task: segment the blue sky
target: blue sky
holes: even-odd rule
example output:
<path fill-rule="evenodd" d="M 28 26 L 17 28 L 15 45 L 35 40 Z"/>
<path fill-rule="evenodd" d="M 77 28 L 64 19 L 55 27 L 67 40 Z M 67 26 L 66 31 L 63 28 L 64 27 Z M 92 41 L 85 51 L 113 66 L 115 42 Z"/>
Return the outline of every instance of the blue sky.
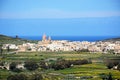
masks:
<path fill-rule="evenodd" d="M 11 35 L 19 35 L 36 36 L 41 35 L 44 33 L 49 34 L 47 35 L 64 36 L 119 36 L 120 34 L 120 0 L 0 0 L 0 34 Z"/>

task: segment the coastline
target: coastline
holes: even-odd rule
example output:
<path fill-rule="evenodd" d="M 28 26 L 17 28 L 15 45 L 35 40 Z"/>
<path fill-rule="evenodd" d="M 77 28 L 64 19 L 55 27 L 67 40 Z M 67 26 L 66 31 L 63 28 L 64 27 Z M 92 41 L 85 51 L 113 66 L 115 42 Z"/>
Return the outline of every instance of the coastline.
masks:
<path fill-rule="evenodd" d="M 105 40 L 114 38 L 118 38 L 118 36 L 51 36 L 52 40 L 62 40 L 75 41 L 86 41 L 93 42 Z M 20 36 L 20 38 L 24 39 L 33 40 L 42 40 L 42 36 Z"/>

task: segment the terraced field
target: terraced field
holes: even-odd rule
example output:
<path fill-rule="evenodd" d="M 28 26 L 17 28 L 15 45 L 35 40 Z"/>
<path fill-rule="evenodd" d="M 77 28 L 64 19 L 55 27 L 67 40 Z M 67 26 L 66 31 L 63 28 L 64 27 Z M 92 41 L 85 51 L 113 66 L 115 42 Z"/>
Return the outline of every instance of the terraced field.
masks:
<path fill-rule="evenodd" d="M 4 61 L 9 63 L 10 62 L 24 62 L 28 60 L 30 60 L 38 62 L 41 60 L 45 60 L 52 59 L 62 58 L 68 60 L 73 60 L 84 59 L 88 59 L 92 61 L 92 64 L 78 65 L 73 65 L 72 67 L 61 70 L 52 70 L 54 69 L 41 70 L 40 68 L 34 71 L 31 71 L 25 70 L 19 73 L 18 73 L 3 69 L 0 69 L 0 80 L 6 80 L 7 77 L 11 74 L 18 74 L 23 73 L 29 75 L 30 75 L 36 72 L 39 72 L 45 75 L 51 76 L 52 75 L 51 79 L 49 78 L 51 80 L 83 80 L 81 79 L 87 77 L 86 80 L 102 80 L 102 76 L 103 74 L 105 75 L 109 75 L 109 73 L 111 74 L 114 79 L 120 79 L 120 71 L 116 70 L 107 69 L 106 65 L 104 64 L 104 60 L 109 58 L 116 59 L 120 59 L 120 55 L 109 54 L 93 53 L 89 53 L 83 52 L 79 53 L 75 52 L 20 52 L 17 54 L 4 54 L 4 55 L 0 57 L 0 61 Z M 46 80 L 48 79 L 44 79 L 42 80 Z"/>

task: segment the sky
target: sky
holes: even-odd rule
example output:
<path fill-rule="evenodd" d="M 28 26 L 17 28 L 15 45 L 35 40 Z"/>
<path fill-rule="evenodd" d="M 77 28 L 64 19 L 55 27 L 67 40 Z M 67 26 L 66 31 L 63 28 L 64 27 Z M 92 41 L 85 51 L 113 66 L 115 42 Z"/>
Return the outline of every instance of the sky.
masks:
<path fill-rule="evenodd" d="M 60 36 L 120 36 L 120 0 L 0 0 L 0 34 L 3 34 L 12 36 L 16 35 L 27 36 L 40 36 L 44 34 L 45 32 L 47 35 Z"/>

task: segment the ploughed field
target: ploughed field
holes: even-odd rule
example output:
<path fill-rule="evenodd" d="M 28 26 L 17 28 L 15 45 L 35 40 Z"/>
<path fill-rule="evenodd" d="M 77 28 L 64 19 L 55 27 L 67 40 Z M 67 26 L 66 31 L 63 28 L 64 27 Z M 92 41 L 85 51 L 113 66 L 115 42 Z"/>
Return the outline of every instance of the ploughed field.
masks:
<path fill-rule="evenodd" d="M 42 76 L 44 76 L 42 80 L 102 80 L 103 78 L 103 77 L 111 75 L 113 79 L 120 79 L 120 71 L 118 70 L 108 69 L 105 63 L 105 60 L 108 59 L 114 59 L 119 61 L 120 59 L 120 55 L 108 54 L 97 53 L 79 52 L 80 53 L 76 52 L 20 52 L 16 54 L 4 54 L 0 57 L 0 61 L 3 62 L 11 63 L 12 62 L 19 62 L 32 61 L 39 63 L 42 60 L 44 60 L 48 62 L 49 63 L 51 63 L 58 59 L 73 60 L 82 60 L 84 59 L 89 60 L 93 63 L 78 65 L 71 65 L 71 67 L 69 68 L 62 69 L 58 70 L 50 69 L 52 68 L 46 69 L 38 68 L 38 69 L 30 71 L 31 70 L 25 70 L 27 69 L 20 71 L 22 72 L 14 72 L 10 70 L 2 69 L 0 69 L 0 80 L 5 80 L 7 79 L 9 75 L 22 74 L 24 74 L 28 76 L 28 77 L 33 74 L 38 73 L 42 74 Z M 38 78 L 37 80 L 39 80 Z"/>

